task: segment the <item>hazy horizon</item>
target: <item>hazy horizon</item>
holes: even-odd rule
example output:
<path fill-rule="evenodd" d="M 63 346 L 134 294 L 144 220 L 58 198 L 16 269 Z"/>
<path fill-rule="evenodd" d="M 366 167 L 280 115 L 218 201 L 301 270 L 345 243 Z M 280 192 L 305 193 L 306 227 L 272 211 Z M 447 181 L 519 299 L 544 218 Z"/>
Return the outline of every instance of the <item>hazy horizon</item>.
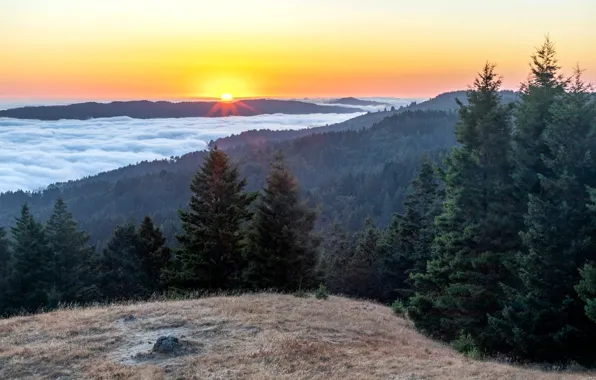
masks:
<path fill-rule="evenodd" d="M 421 2 L 386 0 L 331 0 L 323 2 L 288 0 L 273 2 L 264 0 L 178 1 L 107 0 L 99 2 L 21 0 L 1 2 L 0 12 L 4 17 L 0 29 L 0 97 L 109 98 L 165 98 L 216 97 L 227 92 L 237 97 L 316 97 L 359 96 L 430 97 L 449 90 L 467 88 L 486 61 L 494 62 L 504 78 L 504 88 L 516 89 L 527 76 L 529 57 L 547 34 L 555 41 L 563 71 L 569 74 L 578 62 L 586 70 L 585 79 L 596 83 L 596 53 L 590 47 L 596 46 L 596 29 L 593 25 L 596 3 L 591 0 L 506 0 L 495 2 L 429 0 Z"/>

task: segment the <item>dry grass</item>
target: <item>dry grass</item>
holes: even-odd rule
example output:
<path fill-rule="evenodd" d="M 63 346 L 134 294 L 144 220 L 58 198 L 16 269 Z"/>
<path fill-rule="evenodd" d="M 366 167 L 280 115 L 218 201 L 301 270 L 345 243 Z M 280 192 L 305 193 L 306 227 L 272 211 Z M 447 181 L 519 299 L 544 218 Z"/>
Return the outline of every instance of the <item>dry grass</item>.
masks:
<path fill-rule="evenodd" d="M 0 320 L 0 379 L 132 379 L 147 380 L 170 379 L 335 379 L 339 380 L 354 379 L 420 380 L 425 379 L 514 379 L 549 380 L 596 379 L 596 373 L 548 373 L 491 362 L 474 361 L 461 356 L 449 348 L 425 338 L 413 331 L 406 320 L 395 317 L 388 308 L 376 304 L 335 297 L 323 300 L 297 298 L 289 295 L 260 294 L 235 297 L 216 297 L 203 299 L 63 310 L 44 314 Z M 134 356 L 149 351 L 157 336 L 170 333 L 179 336 L 184 345 L 193 348 L 184 355 L 172 357 Z M 138 319 L 125 323 L 122 317 L 133 314 Z"/>

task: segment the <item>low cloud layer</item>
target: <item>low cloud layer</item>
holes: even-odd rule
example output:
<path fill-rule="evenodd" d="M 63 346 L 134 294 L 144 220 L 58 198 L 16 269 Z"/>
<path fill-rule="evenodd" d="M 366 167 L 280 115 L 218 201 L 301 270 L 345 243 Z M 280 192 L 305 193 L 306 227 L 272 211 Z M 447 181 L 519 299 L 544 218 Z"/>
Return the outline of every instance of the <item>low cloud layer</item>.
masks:
<path fill-rule="evenodd" d="M 352 118 L 358 114 L 278 115 L 247 117 L 160 119 L 141 120 L 124 117 L 97 119 L 84 121 L 72 120 L 46 121 L 0 118 L 0 192 L 19 189 L 36 190 L 53 183 L 76 179 L 141 161 L 166 158 L 204 149 L 210 140 L 253 129 L 298 129 L 336 123 Z"/>

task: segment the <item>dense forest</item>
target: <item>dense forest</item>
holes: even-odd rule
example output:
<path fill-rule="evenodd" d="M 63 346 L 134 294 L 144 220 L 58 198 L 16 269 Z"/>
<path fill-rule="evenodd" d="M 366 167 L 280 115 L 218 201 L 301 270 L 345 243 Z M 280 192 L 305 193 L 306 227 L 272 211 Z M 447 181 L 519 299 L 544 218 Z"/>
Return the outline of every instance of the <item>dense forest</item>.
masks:
<path fill-rule="evenodd" d="M 335 293 L 393 303 L 394 310 L 406 312 L 418 330 L 473 357 L 497 356 L 520 362 L 595 365 L 593 342 L 596 335 L 596 158 L 591 153 L 596 147 L 596 103 L 591 87 L 582 80 L 580 68 L 570 77 L 562 75 L 552 42 L 547 39 L 532 57 L 530 73 L 515 102 L 504 101 L 496 66 L 486 63 L 455 113 L 423 110 L 396 113 L 363 130 L 322 133 L 259 147 L 247 145 L 225 151 L 217 148 L 165 162 L 143 175 L 129 177 L 123 172 L 54 187 L 40 194 L 12 193 L 0 197 L 3 212 L 15 203 L 21 204 L 10 234 L 0 231 L 0 313 L 6 315 L 71 302 L 146 298 L 157 292 L 272 290 L 295 292 L 321 287 Z M 101 248 L 91 244 L 87 230 L 100 236 Z"/>

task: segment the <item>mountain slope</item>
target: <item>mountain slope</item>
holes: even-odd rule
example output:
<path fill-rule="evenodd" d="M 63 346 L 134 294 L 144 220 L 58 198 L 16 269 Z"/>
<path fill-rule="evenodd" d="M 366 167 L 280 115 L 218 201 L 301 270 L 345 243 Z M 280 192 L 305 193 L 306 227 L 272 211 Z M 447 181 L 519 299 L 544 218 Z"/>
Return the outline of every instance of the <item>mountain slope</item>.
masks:
<path fill-rule="evenodd" d="M 176 103 L 164 101 L 136 101 L 101 103 L 91 102 L 68 105 L 48 106 L 31 106 L 0 111 L 0 117 L 6 117 L 22 119 L 54 120 L 65 119 L 74 119 L 83 120 L 91 118 L 99 118 L 124 116 L 141 119 L 156 118 L 207 117 L 216 117 L 233 115 L 240 116 L 249 116 L 280 113 L 289 114 L 338 113 L 355 113 L 362 112 L 359 108 L 335 106 L 322 106 L 311 103 L 287 100 L 257 99 L 229 102 L 180 102 Z"/>
<path fill-rule="evenodd" d="M 401 113 L 384 119 L 368 129 L 323 133 L 257 147 L 247 145 L 227 150 L 231 157 L 239 163 L 242 174 L 247 177 L 249 190 L 257 190 L 262 186 L 276 149 L 282 150 L 290 167 L 297 176 L 306 195 L 313 203 L 321 205 L 320 222 L 324 225 L 337 218 L 346 222 L 351 229 L 357 229 L 366 216 L 370 215 L 383 225 L 394 211 L 401 211 L 403 197 L 418 168 L 419 159 L 425 153 L 430 153 L 437 159 L 441 151 L 456 144 L 453 129 L 456 119 L 455 115 L 442 112 L 418 111 Z M 90 232 L 94 241 L 104 242 L 111 234 L 116 225 L 129 221 L 137 223 L 146 215 L 150 215 L 161 226 L 168 237 L 172 238 L 178 226 L 178 209 L 185 207 L 190 196 L 189 183 L 194 173 L 202 162 L 205 152 L 194 152 L 174 160 L 146 162 L 78 181 L 55 185 L 40 193 L 11 192 L 0 195 L 0 226 L 10 226 L 20 211 L 23 202 L 28 202 L 36 216 L 46 219 L 51 211 L 53 202 L 59 197 L 63 198 L 82 228 Z M 389 204 L 384 207 L 383 202 L 386 198 Z"/>
<path fill-rule="evenodd" d="M 596 373 L 549 373 L 519 368 L 491 362 L 483 362 L 466 359 L 449 348 L 425 338 L 411 329 L 409 321 L 394 316 L 386 306 L 336 297 L 325 300 L 299 298 L 289 295 L 260 294 L 232 297 L 217 297 L 193 300 L 158 302 L 65 310 L 44 314 L 0 320 L 0 379 L 142 379 L 151 380 L 174 379 L 302 379 L 359 380 L 380 379 L 407 380 L 422 379 L 452 380 L 480 379 L 569 380 L 588 379 Z M 157 337 L 171 334 L 179 339 L 178 350 L 171 354 L 151 353 Z"/>

